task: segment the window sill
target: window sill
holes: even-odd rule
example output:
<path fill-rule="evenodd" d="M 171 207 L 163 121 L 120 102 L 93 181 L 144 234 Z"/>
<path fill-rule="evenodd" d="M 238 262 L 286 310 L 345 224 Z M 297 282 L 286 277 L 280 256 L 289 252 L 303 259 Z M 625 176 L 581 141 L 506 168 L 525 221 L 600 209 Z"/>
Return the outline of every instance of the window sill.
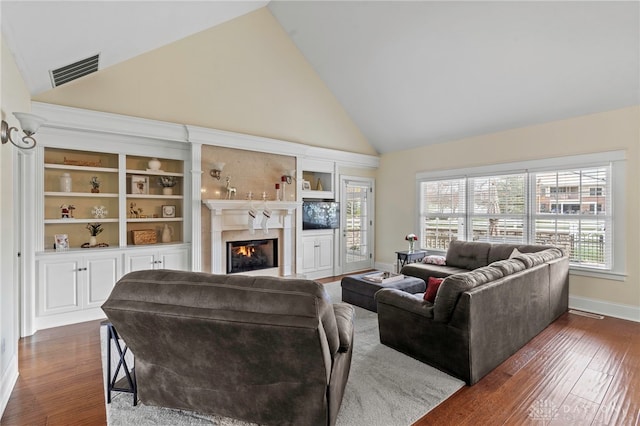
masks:
<path fill-rule="evenodd" d="M 627 274 L 618 272 L 582 268 L 574 267 L 570 267 L 569 275 L 573 275 L 605 279 L 619 281 L 626 281 Z"/>

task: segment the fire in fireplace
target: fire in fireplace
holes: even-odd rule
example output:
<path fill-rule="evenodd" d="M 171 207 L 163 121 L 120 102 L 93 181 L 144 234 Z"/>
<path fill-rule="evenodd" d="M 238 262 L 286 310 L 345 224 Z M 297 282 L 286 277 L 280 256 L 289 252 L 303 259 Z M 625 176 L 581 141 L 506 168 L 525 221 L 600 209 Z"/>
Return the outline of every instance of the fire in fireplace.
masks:
<path fill-rule="evenodd" d="M 277 255 L 278 251 L 277 243 L 277 239 L 263 239 L 261 240 L 237 241 L 227 242 L 227 273 L 237 273 L 277 267 L 278 265 Z"/>

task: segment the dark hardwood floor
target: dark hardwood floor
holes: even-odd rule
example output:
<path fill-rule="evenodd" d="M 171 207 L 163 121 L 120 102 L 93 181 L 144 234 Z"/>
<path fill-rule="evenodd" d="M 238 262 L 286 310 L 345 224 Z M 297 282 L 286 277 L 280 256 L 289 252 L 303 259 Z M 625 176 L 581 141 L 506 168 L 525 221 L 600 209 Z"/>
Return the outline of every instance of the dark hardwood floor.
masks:
<path fill-rule="evenodd" d="M 465 387 L 414 424 L 418 426 L 429 425 L 624 425 L 637 426 L 640 421 L 640 324 L 613 318 L 597 319 L 566 313 L 505 362 L 472 387 Z M 102 385 L 99 332 L 100 320 L 44 330 L 19 341 L 19 362 L 20 376 L 0 422 L 5 425 L 104 425 L 106 421 Z M 326 283 L 338 278 L 320 280 Z"/>

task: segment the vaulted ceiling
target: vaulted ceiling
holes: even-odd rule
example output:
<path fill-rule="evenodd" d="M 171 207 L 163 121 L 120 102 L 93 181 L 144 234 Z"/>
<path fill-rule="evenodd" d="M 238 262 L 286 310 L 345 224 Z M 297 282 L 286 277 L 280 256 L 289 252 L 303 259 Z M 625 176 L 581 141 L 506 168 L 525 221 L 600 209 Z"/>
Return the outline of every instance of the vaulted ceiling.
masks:
<path fill-rule="evenodd" d="M 62 2 L 1 1 L 2 33 L 33 96 L 52 88 L 48 71 L 100 52 L 100 69 L 105 68 L 265 6 L 271 12 L 375 149 L 382 153 L 639 104 L 640 100 L 640 5 L 639 1 L 567 2 L 348 1 L 144 1 L 110 2 L 86 1 Z"/>

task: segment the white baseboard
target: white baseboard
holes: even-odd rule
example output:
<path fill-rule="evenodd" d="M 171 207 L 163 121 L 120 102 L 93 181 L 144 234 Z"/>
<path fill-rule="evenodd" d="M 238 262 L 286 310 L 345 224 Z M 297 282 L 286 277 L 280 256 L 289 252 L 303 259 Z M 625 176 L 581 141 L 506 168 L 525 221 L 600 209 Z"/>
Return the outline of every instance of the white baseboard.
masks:
<path fill-rule="evenodd" d="M 52 315 L 36 317 L 34 320 L 34 333 L 39 330 L 62 326 L 107 318 L 101 308 L 98 307 L 84 310 Z"/>
<path fill-rule="evenodd" d="M 640 322 L 640 307 L 620 304 L 576 296 L 569 295 L 569 308 L 594 313 L 637 322 Z"/>
<path fill-rule="evenodd" d="M 18 366 L 18 357 L 16 352 L 12 358 L 7 368 L 0 381 L 0 418 L 1 418 L 7 405 L 13 389 L 17 380 L 19 375 Z"/>

